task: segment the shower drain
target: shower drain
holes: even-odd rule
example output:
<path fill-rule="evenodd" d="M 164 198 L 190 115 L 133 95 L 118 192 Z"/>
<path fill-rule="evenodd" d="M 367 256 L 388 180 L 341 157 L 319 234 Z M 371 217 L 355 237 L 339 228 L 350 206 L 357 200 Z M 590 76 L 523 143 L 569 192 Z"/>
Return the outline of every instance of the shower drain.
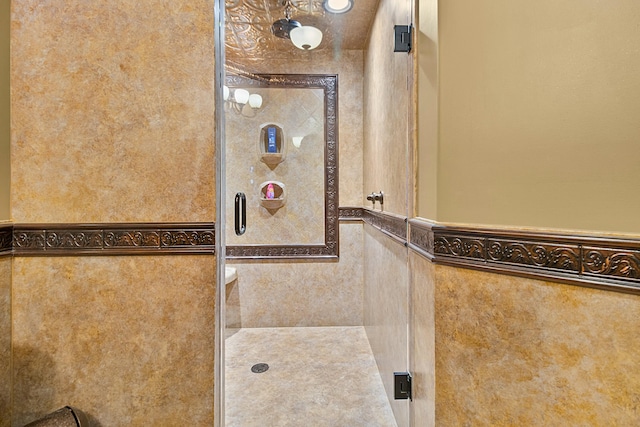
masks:
<path fill-rule="evenodd" d="M 265 363 L 260 363 L 256 364 L 251 367 L 251 371 L 254 373 L 261 373 L 265 372 L 269 369 L 269 365 Z"/>

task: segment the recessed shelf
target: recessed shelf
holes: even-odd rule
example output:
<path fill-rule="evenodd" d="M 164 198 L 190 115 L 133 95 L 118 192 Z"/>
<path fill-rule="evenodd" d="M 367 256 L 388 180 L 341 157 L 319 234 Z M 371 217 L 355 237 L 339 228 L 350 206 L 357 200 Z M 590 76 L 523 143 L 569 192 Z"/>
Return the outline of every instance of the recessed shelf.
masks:
<path fill-rule="evenodd" d="M 274 123 L 268 123 L 261 126 L 259 142 L 259 149 L 261 161 L 271 167 L 274 167 L 285 160 L 285 154 L 284 133 L 282 127 Z"/>
<path fill-rule="evenodd" d="M 259 185 L 261 189 L 260 200 L 260 205 L 269 210 L 276 210 L 284 206 L 286 199 L 286 195 L 285 186 L 283 183 L 276 181 L 266 181 Z M 273 186 L 274 194 L 274 198 L 267 198 L 267 190 L 270 184 Z"/>

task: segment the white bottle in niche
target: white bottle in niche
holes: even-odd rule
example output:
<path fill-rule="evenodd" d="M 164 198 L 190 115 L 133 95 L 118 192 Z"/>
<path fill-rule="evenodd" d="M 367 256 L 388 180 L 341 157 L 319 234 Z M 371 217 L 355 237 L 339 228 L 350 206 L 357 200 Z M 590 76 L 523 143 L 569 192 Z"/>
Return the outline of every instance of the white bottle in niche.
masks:
<path fill-rule="evenodd" d="M 277 153 L 276 138 L 276 128 L 272 126 L 271 126 L 267 128 L 267 137 L 268 141 L 267 150 L 268 153 Z"/>

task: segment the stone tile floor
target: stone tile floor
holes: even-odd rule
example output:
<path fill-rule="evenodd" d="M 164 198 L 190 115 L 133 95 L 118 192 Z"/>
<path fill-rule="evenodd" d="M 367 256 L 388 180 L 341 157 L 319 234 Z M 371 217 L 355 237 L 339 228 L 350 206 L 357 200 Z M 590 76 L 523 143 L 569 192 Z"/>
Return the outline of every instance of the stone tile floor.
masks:
<path fill-rule="evenodd" d="M 330 426 L 335 427 L 396 427 L 395 421 L 363 327 L 296 327 L 292 328 L 262 328 L 240 329 L 229 335 L 225 341 L 226 351 L 225 399 L 226 427 Z M 252 373 L 251 367 L 260 363 L 269 364 L 269 369 L 262 373 Z"/>

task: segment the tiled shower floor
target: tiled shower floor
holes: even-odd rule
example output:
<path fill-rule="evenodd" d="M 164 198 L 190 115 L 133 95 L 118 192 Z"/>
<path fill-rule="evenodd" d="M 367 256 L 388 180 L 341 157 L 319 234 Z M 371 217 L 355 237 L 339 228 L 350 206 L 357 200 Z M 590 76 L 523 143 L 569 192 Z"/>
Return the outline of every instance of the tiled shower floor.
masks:
<path fill-rule="evenodd" d="M 227 427 L 330 426 L 335 427 L 349 426 L 396 427 L 395 422 L 363 327 L 298 327 L 294 328 L 261 328 L 241 329 L 226 339 L 225 411 Z M 257 363 L 269 364 L 269 369 L 262 373 L 253 373 L 250 368 Z"/>

